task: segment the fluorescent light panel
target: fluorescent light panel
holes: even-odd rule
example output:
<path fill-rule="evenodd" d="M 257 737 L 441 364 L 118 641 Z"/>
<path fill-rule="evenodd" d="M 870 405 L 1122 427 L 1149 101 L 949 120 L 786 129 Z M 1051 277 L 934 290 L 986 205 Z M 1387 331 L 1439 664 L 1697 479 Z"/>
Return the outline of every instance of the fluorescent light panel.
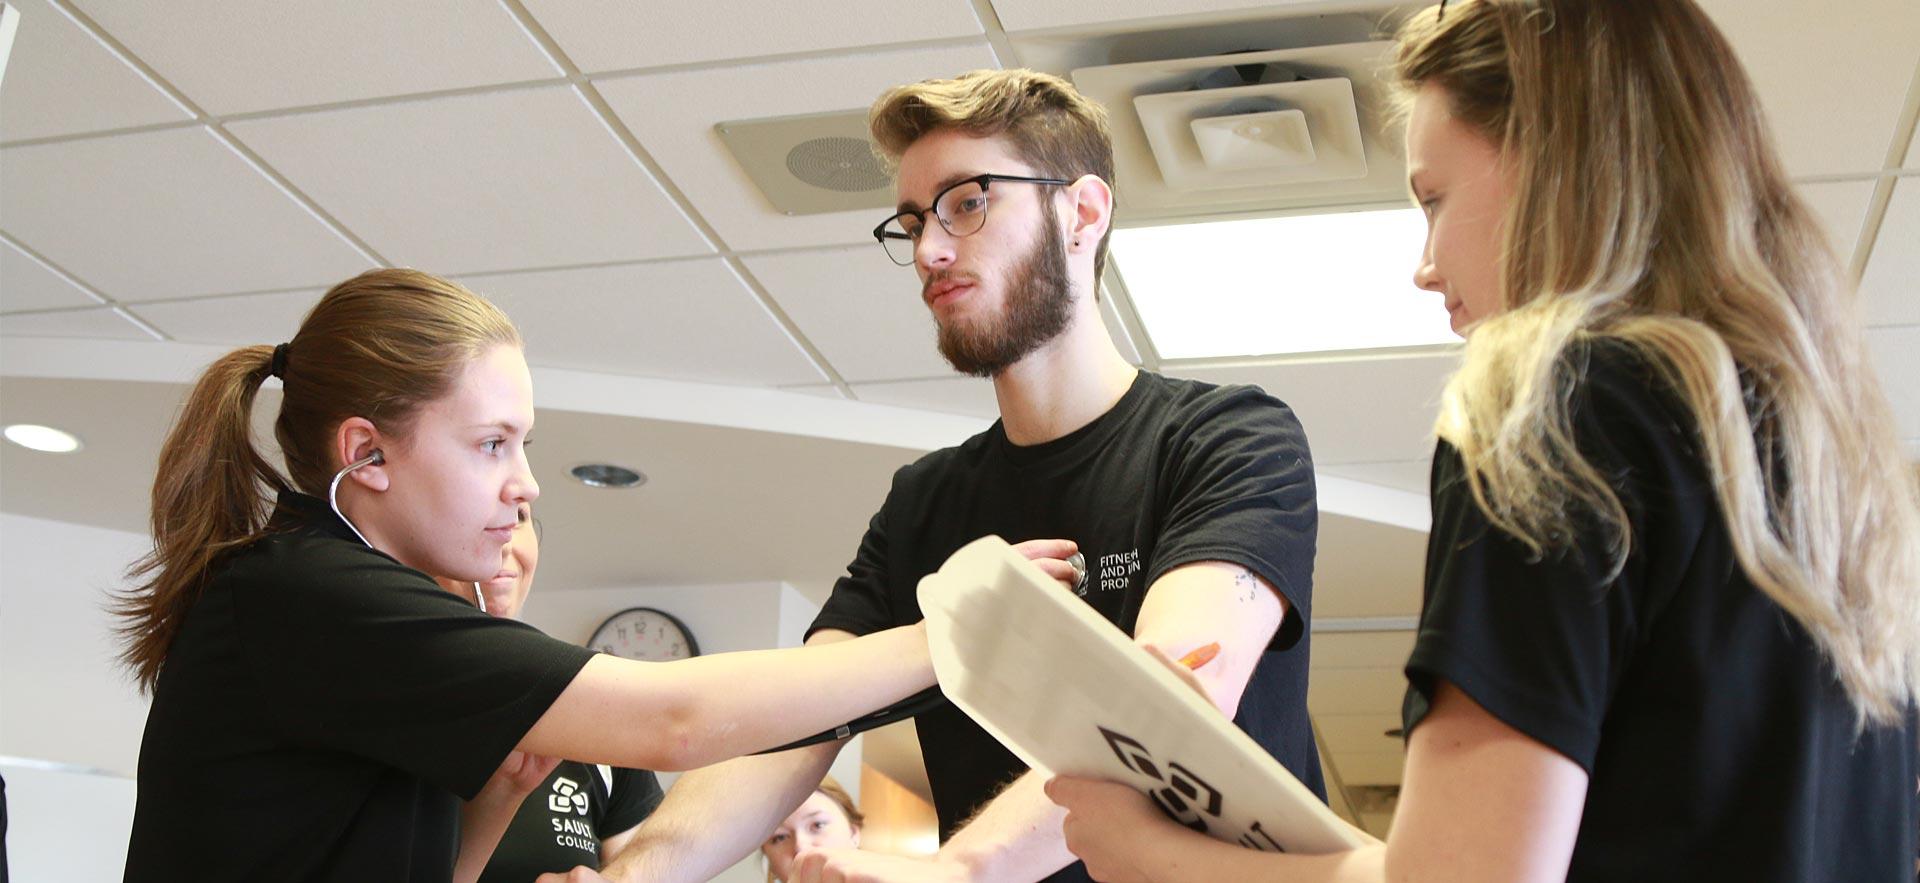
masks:
<path fill-rule="evenodd" d="M 1146 331 L 1163 359 L 1274 355 L 1456 343 L 1440 295 L 1416 288 L 1411 281 L 1424 245 L 1425 221 L 1417 209 L 1395 209 L 1123 229 L 1113 233 L 1112 252 Z"/>

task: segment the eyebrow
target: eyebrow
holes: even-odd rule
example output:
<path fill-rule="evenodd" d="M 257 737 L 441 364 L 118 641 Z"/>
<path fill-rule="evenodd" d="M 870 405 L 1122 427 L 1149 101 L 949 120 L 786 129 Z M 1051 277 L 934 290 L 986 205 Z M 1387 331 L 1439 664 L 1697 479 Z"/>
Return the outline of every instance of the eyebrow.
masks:
<path fill-rule="evenodd" d="M 513 435 L 519 429 L 518 424 L 508 421 L 503 420 L 490 423 L 473 424 L 468 429 L 497 429 Z"/>
<path fill-rule="evenodd" d="M 1421 174 L 1425 169 L 1417 169 L 1409 172 L 1407 179 L 1407 185 L 1409 190 L 1416 193 L 1421 189 L 1420 184 Z"/>
<path fill-rule="evenodd" d="M 978 177 L 983 173 L 968 171 L 950 175 L 936 183 L 934 190 L 936 196 L 949 187 L 966 180 Z M 918 210 L 918 205 L 908 200 L 904 200 L 895 207 L 901 212 Z"/>

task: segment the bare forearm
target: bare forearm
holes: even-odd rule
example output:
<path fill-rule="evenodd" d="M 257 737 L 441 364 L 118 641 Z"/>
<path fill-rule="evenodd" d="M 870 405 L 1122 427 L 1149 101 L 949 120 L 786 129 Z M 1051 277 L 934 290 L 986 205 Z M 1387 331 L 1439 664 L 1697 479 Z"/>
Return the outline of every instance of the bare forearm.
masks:
<path fill-rule="evenodd" d="M 1187 829 L 1169 826 L 1153 833 L 1142 846 L 1138 868 L 1154 883 L 1209 883 L 1220 880 L 1284 880 L 1290 883 L 1383 883 L 1385 879 L 1385 845 L 1374 845 L 1347 852 L 1324 855 L 1294 855 L 1260 852 L 1214 839 Z"/>
<path fill-rule="evenodd" d="M 620 854 L 601 870 L 603 876 L 622 883 L 669 883 L 707 881 L 755 850 L 782 820 L 806 799 L 825 774 L 840 746 L 836 742 L 769 755 L 744 757 L 684 774 L 668 791 L 662 803 L 634 833 Z"/>
<path fill-rule="evenodd" d="M 680 770 L 704 766 L 825 730 L 897 701 L 933 684 L 923 628 L 909 625 L 862 638 L 792 649 L 730 653 L 665 664 L 640 663 L 603 656 L 592 659 L 520 743 L 523 749 L 590 762 L 662 770 Z"/>
<path fill-rule="evenodd" d="M 525 797 L 524 793 L 501 793 L 490 786 L 472 801 L 463 804 L 460 819 L 460 844 L 453 880 L 457 883 L 470 883 L 477 880 L 485 868 L 504 833 Z"/>
<path fill-rule="evenodd" d="M 1029 771 L 1009 786 L 942 846 L 938 859 L 963 866 L 975 883 L 1033 883 L 1072 863 L 1075 859 L 1066 847 L 1061 825 L 1066 813 L 1046 798 L 1043 789 L 1046 777 Z"/>

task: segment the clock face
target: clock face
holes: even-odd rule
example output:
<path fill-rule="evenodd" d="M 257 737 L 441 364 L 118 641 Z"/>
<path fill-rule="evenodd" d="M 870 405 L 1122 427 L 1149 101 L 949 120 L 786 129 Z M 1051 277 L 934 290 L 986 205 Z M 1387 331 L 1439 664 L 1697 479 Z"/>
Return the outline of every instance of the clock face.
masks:
<path fill-rule="evenodd" d="M 679 620 L 659 610 L 641 607 L 625 610 L 610 617 L 597 629 L 587 645 L 591 649 L 630 659 L 649 661 L 667 661 L 690 658 L 699 654 L 697 646 L 689 630 Z"/>

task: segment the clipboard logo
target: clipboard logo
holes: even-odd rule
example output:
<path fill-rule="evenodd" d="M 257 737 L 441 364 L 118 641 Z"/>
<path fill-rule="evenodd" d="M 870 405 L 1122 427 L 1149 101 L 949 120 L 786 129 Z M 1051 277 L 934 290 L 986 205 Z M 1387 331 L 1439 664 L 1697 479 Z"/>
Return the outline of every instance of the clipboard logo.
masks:
<path fill-rule="evenodd" d="M 1164 774 L 1148 749 L 1139 741 L 1120 733 L 1095 725 L 1114 754 L 1127 769 L 1158 781 L 1164 786 L 1149 791 L 1149 796 L 1166 815 L 1189 828 L 1202 833 L 1208 832 L 1207 816 L 1218 820 L 1222 812 L 1223 798 L 1222 793 L 1178 762 L 1167 762 Z"/>

